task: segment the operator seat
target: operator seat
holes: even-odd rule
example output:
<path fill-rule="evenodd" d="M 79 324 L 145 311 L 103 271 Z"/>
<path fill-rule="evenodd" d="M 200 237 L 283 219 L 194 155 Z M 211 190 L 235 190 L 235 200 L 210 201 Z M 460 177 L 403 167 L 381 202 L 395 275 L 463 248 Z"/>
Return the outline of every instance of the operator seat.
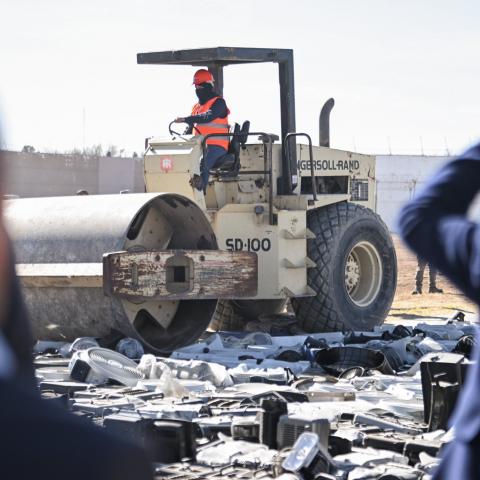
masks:
<path fill-rule="evenodd" d="M 220 160 L 221 164 L 220 166 L 210 171 L 211 174 L 223 177 L 236 177 L 240 168 L 240 148 L 245 149 L 250 127 L 250 121 L 245 121 L 240 129 L 240 124 L 235 123 L 232 137 L 229 146 L 228 152 Z"/>

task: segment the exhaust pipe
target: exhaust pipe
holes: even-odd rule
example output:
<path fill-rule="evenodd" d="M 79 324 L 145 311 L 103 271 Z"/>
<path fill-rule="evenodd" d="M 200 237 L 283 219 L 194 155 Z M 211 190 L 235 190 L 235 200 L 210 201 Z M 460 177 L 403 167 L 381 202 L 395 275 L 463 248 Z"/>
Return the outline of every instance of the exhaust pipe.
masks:
<path fill-rule="evenodd" d="M 333 108 L 335 103 L 333 98 L 331 98 L 326 101 L 321 110 L 319 118 L 319 145 L 325 147 L 330 147 L 330 113 Z"/>

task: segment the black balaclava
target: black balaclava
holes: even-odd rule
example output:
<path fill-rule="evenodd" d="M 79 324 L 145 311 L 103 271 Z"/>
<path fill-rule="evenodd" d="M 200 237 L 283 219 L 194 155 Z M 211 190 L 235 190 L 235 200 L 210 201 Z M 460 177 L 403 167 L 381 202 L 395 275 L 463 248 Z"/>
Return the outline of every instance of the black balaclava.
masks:
<path fill-rule="evenodd" d="M 196 94 L 201 105 L 205 104 L 206 102 L 217 95 L 213 90 L 213 86 L 209 83 L 202 83 L 200 86 L 204 88 L 199 88 L 195 89 Z"/>

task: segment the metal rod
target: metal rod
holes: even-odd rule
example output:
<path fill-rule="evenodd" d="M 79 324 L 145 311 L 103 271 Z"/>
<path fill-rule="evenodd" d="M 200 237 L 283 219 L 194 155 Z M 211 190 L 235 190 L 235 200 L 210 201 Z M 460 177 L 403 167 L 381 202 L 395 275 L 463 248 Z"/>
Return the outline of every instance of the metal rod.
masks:
<path fill-rule="evenodd" d="M 269 224 L 274 226 L 273 211 L 273 174 L 272 169 L 273 171 L 272 158 L 272 139 L 270 136 L 268 139 L 268 144 L 266 145 L 267 153 L 267 161 L 269 173 Z"/>
<path fill-rule="evenodd" d="M 313 200 L 316 201 L 317 199 L 317 194 L 316 181 L 314 173 L 313 160 L 313 149 L 311 137 L 307 134 L 304 135 L 308 138 L 309 146 L 310 166 L 311 173 L 312 185 Z"/>
<path fill-rule="evenodd" d="M 286 138 L 289 132 L 295 132 L 296 128 L 295 111 L 294 73 L 293 55 L 293 51 L 289 51 L 286 60 L 278 62 L 279 68 L 280 98 L 281 116 L 281 137 L 284 143 L 292 141 Z M 290 195 L 293 191 L 291 177 L 297 175 L 296 149 L 292 150 L 293 146 L 287 150 L 283 150 L 282 163 L 282 181 L 280 194 Z"/>
<path fill-rule="evenodd" d="M 286 194 L 292 194 L 293 192 L 292 176 L 290 166 L 290 162 L 284 161 L 282 167 L 286 171 L 282 171 L 283 183 L 286 188 L 284 192 L 289 192 Z M 282 146 L 282 157 L 284 160 L 289 158 L 290 150 L 289 140 L 289 136 L 293 136 L 293 133 L 287 133 L 284 139 Z"/>
<path fill-rule="evenodd" d="M 291 132 L 286 135 L 284 145 L 285 150 L 288 155 L 289 145 L 287 141 L 285 141 L 293 137 L 303 136 L 307 138 L 309 145 L 310 169 L 312 185 L 312 192 L 314 201 L 318 200 L 317 199 L 317 194 L 315 178 L 313 163 L 313 149 L 311 137 L 307 133 L 297 132 Z"/>
<path fill-rule="evenodd" d="M 242 171 L 237 173 L 240 175 L 250 175 L 248 174 L 256 175 L 254 174 L 269 175 L 271 172 L 271 170 L 267 170 L 269 169 L 265 170 L 256 170 L 248 171 L 249 170 Z"/>
<path fill-rule="evenodd" d="M 223 97 L 224 81 L 223 70 L 223 66 L 216 63 L 208 63 L 207 66 L 208 69 L 212 74 L 214 78 L 214 89 L 217 94 Z"/>

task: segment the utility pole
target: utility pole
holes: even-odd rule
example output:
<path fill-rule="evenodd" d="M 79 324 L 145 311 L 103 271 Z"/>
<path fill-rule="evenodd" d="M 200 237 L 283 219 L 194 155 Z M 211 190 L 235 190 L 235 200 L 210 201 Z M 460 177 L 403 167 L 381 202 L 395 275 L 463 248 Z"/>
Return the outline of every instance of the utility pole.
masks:
<path fill-rule="evenodd" d="M 83 151 L 85 154 L 86 146 L 86 111 L 85 107 L 83 107 L 82 112 L 82 122 L 83 132 L 82 137 L 83 143 Z"/>
<path fill-rule="evenodd" d="M 446 136 L 444 136 L 444 140 L 446 151 L 447 156 L 450 156 L 450 151 L 447 140 Z"/>

